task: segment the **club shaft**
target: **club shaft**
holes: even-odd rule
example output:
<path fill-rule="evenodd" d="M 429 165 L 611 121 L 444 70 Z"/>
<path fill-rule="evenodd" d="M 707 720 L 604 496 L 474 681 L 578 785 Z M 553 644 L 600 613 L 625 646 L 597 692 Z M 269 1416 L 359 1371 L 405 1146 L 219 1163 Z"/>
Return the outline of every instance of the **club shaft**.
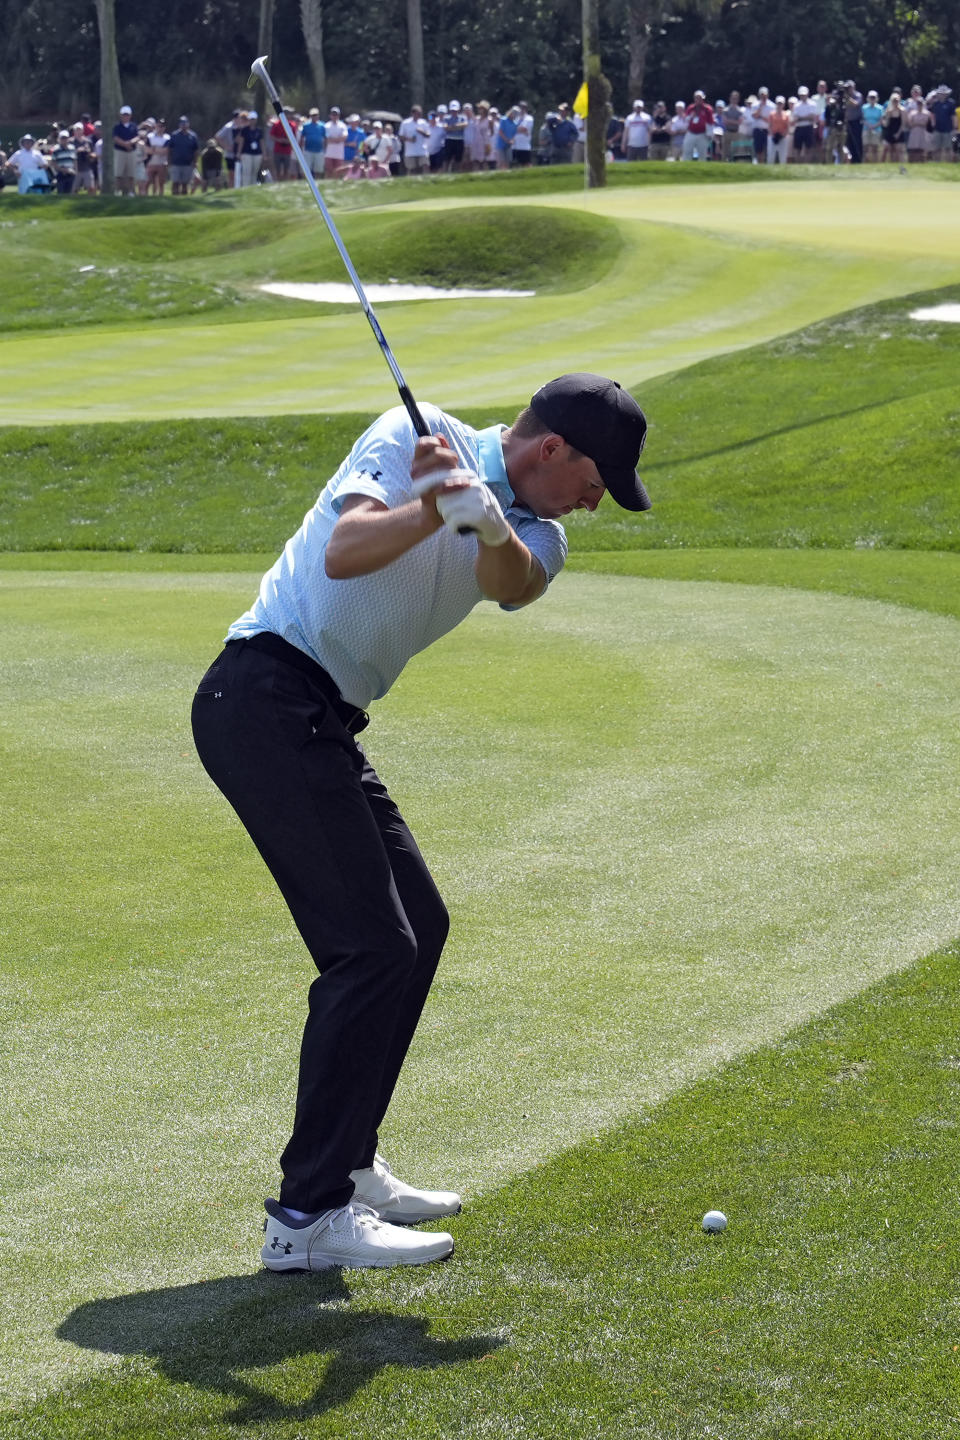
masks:
<path fill-rule="evenodd" d="M 418 436 L 425 437 L 431 432 L 395 359 L 332 217 L 321 194 L 309 165 L 285 112 L 279 95 L 263 63 L 264 56 L 254 62 L 252 73 L 262 81 L 305 179 L 309 186 L 360 302 L 362 308 L 396 383 L 400 397 L 409 415 Z"/>

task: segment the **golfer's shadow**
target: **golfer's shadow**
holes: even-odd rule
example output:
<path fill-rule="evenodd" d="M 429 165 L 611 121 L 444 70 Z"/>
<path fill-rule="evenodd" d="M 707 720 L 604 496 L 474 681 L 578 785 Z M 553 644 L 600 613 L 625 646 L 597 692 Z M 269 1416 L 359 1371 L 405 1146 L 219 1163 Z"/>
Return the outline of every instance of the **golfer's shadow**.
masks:
<path fill-rule="evenodd" d="M 350 1292 L 338 1269 L 316 1274 L 278 1276 L 264 1272 L 88 1302 L 76 1308 L 59 1327 L 57 1336 L 82 1347 L 112 1355 L 152 1356 L 162 1374 L 175 1383 L 219 1393 L 237 1403 L 226 1419 L 238 1424 L 285 1418 L 304 1419 L 342 1406 L 385 1367 L 431 1368 L 477 1360 L 504 1345 L 504 1337 L 485 1333 L 454 1339 L 435 1338 L 428 1333 L 429 1321 L 412 1315 L 351 1308 Z M 297 1401 L 271 1395 L 270 1368 L 295 1360 L 292 1380 Z"/>

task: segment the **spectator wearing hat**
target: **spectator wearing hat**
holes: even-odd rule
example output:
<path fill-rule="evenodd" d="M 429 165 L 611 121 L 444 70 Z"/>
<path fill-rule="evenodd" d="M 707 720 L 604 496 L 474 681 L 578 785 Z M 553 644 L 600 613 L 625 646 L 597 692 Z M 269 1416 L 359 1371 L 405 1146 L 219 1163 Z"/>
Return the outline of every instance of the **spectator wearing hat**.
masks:
<path fill-rule="evenodd" d="M 388 164 L 391 146 L 385 141 L 383 121 L 377 120 L 370 123 L 370 129 L 363 142 L 361 148 L 362 155 L 368 162 L 375 159 L 384 164 Z"/>
<path fill-rule="evenodd" d="M 125 105 L 120 107 L 118 123 L 113 126 L 112 139 L 114 154 L 114 171 L 116 187 L 119 193 L 133 196 L 136 178 L 137 157 L 136 152 L 139 139 L 139 130 L 132 120 L 132 111 L 131 106 Z"/>
<path fill-rule="evenodd" d="M 413 105 L 409 115 L 400 124 L 399 135 L 403 145 L 403 154 L 404 168 L 408 174 L 420 174 L 426 170 L 428 162 L 427 142 L 430 134 L 430 127 L 428 122 L 423 116 L 422 108 L 418 105 Z"/>
<path fill-rule="evenodd" d="M 919 100 L 913 95 L 906 113 L 907 145 L 907 158 L 909 163 L 924 163 L 928 158 L 928 133 L 933 127 L 933 118 L 921 94 Z"/>
<path fill-rule="evenodd" d="M 752 125 L 753 163 L 766 163 L 768 156 L 769 130 L 769 119 L 775 108 L 774 104 L 770 102 L 768 88 L 763 86 L 758 89 L 756 104 L 752 108 Z"/>
<path fill-rule="evenodd" d="M 173 195 L 188 195 L 193 179 L 197 156 L 200 149 L 200 143 L 196 134 L 190 127 L 189 119 L 185 114 L 179 117 L 178 128 L 169 137 L 169 153 L 170 175 Z"/>
<path fill-rule="evenodd" d="M 786 164 L 788 156 L 790 125 L 790 113 L 786 107 L 786 98 L 782 95 L 775 96 L 774 107 L 768 118 L 768 141 L 767 164 Z"/>
<path fill-rule="evenodd" d="M 817 136 L 819 117 L 817 106 L 810 96 L 809 87 L 799 86 L 797 98 L 791 113 L 792 131 L 791 155 L 787 158 L 796 163 L 811 163 L 818 156 L 818 140 Z"/>
<path fill-rule="evenodd" d="M 259 125 L 259 117 L 256 109 L 240 113 L 239 119 L 242 123 L 236 132 L 235 145 L 236 163 L 234 171 L 234 184 L 236 188 L 248 187 L 258 183 L 263 162 L 263 133 Z"/>
<path fill-rule="evenodd" d="M 324 172 L 327 179 L 336 178 L 339 170 L 344 164 L 346 144 L 348 139 L 348 128 L 341 118 L 340 106 L 331 106 L 325 128 Z"/>
<path fill-rule="evenodd" d="M 162 122 L 150 119 L 146 139 L 146 171 L 148 186 L 148 193 L 159 196 L 163 196 L 169 175 L 169 154 L 170 136 Z"/>
<path fill-rule="evenodd" d="M 96 185 L 92 139 L 87 135 L 82 120 L 74 123 L 72 130 L 72 141 L 77 159 L 77 176 L 74 193 L 80 192 L 95 193 Z"/>
<path fill-rule="evenodd" d="M 40 152 L 33 134 L 26 133 L 20 139 L 18 149 L 11 154 L 7 162 L 17 176 L 19 194 L 25 193 L 42 179 L 49 185 L 50 181 L 47 157 Z"/>
<path fill-rule="evenodd" d="M 200 153 L 200 162 L 199 166 L 202 192 L 206 193 L 208 189 L 218 190 L 224 188 L 225 180 L 224 169 L 225 153 L 215 137 L 211 137 L 205 143 Z"/>
<path fill-rule="evenodd" d="M 714 121 L 714 110 L 706 101 L 704 91 L 698 89 L 694 92 L 693 101 L 685 110 L 687 125 L 682 144 L 681 158 L 686 161 L 696 159 L 705 161 L 708 157 Z"/>
<path fill-rule="evenodd" d="M 863 108 L 863 160 L 868 163 L 879 163 L 883 143 L 882 130 L 883 108 L 879 103 L 877 90 L 869 90 Z"/>
<path fill-rule="evenodd" d="M 685 101 L 679 99 L 675 104 L 674 111 L 669 122 L 670 148 L 670 158 L 676 161 L 682 160 L 684 141 L 687 129 L 687 106 Z"/>
<path fill-rule="evenodd" d="M 514 166 L 527 167 L 532 163 L 532 151 L 534 124 L 534 117 L 530 112 L 525 102 L 521 101 L 516 107 L 516 132 L 514 137 L 512 154 Z"/>
<path fill-rule="evenodd" d="M 77 159 L 75 147 L 72 143 L 70 132 L 65 129 L 59 131 L 56 144 L 51 151 L 49 157 L 49 165 L 55 179 L 58 194 L 71 194 L 74 189 L 77 173 Z"/>
<path fill-rule="evenodd" d="M 465 165 L 474 171 L 485 170 L 492 151 L 493 141 L 493 127 L 490 117 L 490 105 L 486 100 L 479 100 L 474 112 L 469 118 L 465 134 Z"/>
<path fill-rule="evenodd" d="M 954 150 L 954 138 L 957 128 L 957 107 L 949 86 L 941 83 L 928 99 L 927 106 L 933 118 L 933 129 L 929 136 L 930 159 L 943 162 L 956 160 L 956 154 Z"/>
<path fill-rule="evenodd" d="M 570 106 L 565 103 L 558 106 L 558 120 L 552 131 L 552 147 L 551 164 L 571 163 L 573 159 L 574 147 L 578 142 L 578 130 L 570 115 Z"/>
<path fill-rule="evenodd" d="M 325 147 L 325 125 L 321 122 L 319 108 L 315 106 L 310 108 L 307 119 L 301 126 L 298 138 L 311 174 L 320 179 L 325 173 L 324 155 Z"/>
<path fill-rule="evenodd" d="M 635 99 L 629 114 L 624 118 L 620 149 L 628 161 L 646 161 L 649 155 L 651 116 L 645 109 L 643 99 Z"/>
<path fill-rule="evenodd" d="M 346 123 L 348 132 L 345 144 L 345 162 L 349 163 L 362 155 L 362 149 L 366 136 L 359 113 L 354 113 L 347 117 Z"/>
<path fill-rule="evenodd" d="M 464 167 L 465 134 L 468 120 L 459 100 L 454 99 L 449 102 L 444 120 L 445 136 L 443 156 L 443 167 L 449 172 L 460 172 Z"/>

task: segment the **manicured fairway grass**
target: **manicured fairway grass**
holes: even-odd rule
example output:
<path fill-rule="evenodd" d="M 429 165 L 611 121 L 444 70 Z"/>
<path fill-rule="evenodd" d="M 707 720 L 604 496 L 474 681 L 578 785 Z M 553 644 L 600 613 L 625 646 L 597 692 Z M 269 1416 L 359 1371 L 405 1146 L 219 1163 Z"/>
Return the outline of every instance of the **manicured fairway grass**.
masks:
<path fill-rule="evenodd" d="M 453 908 L 456 935 L 390 1124 L 391 1154 L 480 1198 L 548 1155 L 659 1104 L 681 1086 L 952 936 L 960 843 L 949 795 L 960 760 L 955 724 L 956 622 L 910 610 L 785 591 L 569 575 L 544 607 L 510 619 L 486 612 L 416 662 L 379 712 L 369 749 L 414 822 Z M 199 772 L 186 732 L 186 699 L 226 620 L 246 602 L 256 577 L 5 571 L 5 742 L 18 761 L 4 770 L 5 809 L 21 819 L 7 860 L 6 948 L 16 959 L 17 986 L 6 995 L 6 1022 L 17 1039 L 5 1062 L 6 1143 L 19 1158 L 5 1193 L 6 1233 L 20 1238 L 0 1306 L 3 1364 L 14 1399 L 88 1374 L 103 1350 L 50 1340 L 76 1307 L 117 1295 L 248 1274 L 255 1266 L 257 1204 L 275 1183 L 273 1158 L 290 1111 L 298 1012 L 308 977 L 300 945 L 255 855 Z M 444 1305 L 487 1313 L 468 1236 L 464 1270 L 444 1269 Z M 553 1216 L 536 1217 L 539 1283 L 549 1284 Z M 236 1280 L 212 1285 L 208 1327 L 239 1294 Z M 184 1399 L 177 1383 L 159 1406 L 176 1416 Z M 30 1217 L 47 1211 L 60 1218 L 38 1232 Z M 605 1381 L 589 1403 L 606 1412 Z"/>
<path fill-rule="evenodd" d="M 512 418 L 538 364 L 608 367 L 639 388 L 652 424 L 644 471 L 657 506 L 649 516 L 572 517 L 569 569 L 540 606 L 508 618 L 490 606 L 413 664 L 376 713 L 367 748 L 410 818 L 453 910 L 454 934 L 384 1135 L 384 1149 L 409 1178 L 464 1189 L 452 1264 L 411 1272 L 278 1278 L 259 1272 L 257 1220 L 289 1122 L 308 961 L 267 874 L 194 758 L 188 730 L 189 695 L 223 632 L 363 421 L 393 398 L 361 318 L 281 310 L 251 289 L 266 267 L 307 274 L 306 197 L 293 188 L 182 208 L 171 227 L 117 204 L 45 212 L 47 258 L 93 243 L 130 270 L 94 294 L 86 320 L 115 302 L 158 316 L 173 292 L 162 259 L 174 246 L 191 295 L 217 311 L 153 321 L 147 334 L 90 325 L 0 344 L 19 418 L 96 422 L 0 429 L 0 730 L 4 847 L 0 1285 L 0 1432 L 6 1440 L 293 1440 L 448 1436 L 762 1440 L 804 1432 L 832 1440 L 946 1440 L 959 1426 L 956 1198 L 959 821 L 956 328 L 909 322 L 910 290 L 960 279 L 947 222 L 957 189 L 927 175 L 769 177 L 669 166 L 586 200 L 564 175 L 509 188 L 498 175 L 391 191 L 390 220 L 347 214 L 358 247 L 382 232 L 455 280 L 458 238 L 508 210 L 533 256 L 545 213 L 599 244 L 592 283 L 540 296 L 521 327 L 510 310 L 390 307 L 416 391 L 482 423 Z M 281 374 L 280 409 L 317 410 L 316 360 L 335 369 L 320 413 L 223 419 L 231 411 L 269 410 Z M 9 237 L 38 212 L 13 203 L 0 249 L 30 270 L 42 248 Z M 713 1205 L 730 1214 L 728 1233 L 708 1240 L 698 1220 Z M 149 382 L 183 421 L 139 410 Z M 837 224 L 809 234 L 802 219 L 828 203 Z M 183 386 L 168 388 L 172 353 L 189 362 Z M 371 198 L 340 190 L 345 211 Z"/>
<path fill-rule="evenodd" d="M 718 353 L 739 349 L 873 300 L 959 281 L 960 267 L 952 237 L 960 221 L 960 187 L 943 181 L 907 176 L 846 185 L 823 180 L 800 183 L 615 187 L 601 194 L 490 198 L 498 216 L 514 208 L 550 256 L 552 212 L 559 227 L 567 215 L 604 225 L 615 264 L 597 265 L 591 284 L 530 299 L 389 304 L 383 325 L 415 394 L 450 407 L 513 401 L 537 377 L 589 366 L 614 373 L 631 386 Z M 191 297 L 202 283 L 210 288 L 203 307 L 189 319 L 62 330 L 52 316 L 50 332 L 12 334 L 0 346 L 0 377 L 9 413 L 26 423 L 191 416 L 356 410 L 361 393 L 379 410 L 392 398 L 391 382 L 356 307 L 327 314 L 261 296 L 254 289 L 263 280 L 327 275 L 333 258 L 320 217 L 282 211 L 275 243 L 251 243 L 263 212 L 223 211 L 225 248 L 216 259 L 206 254 L 212 210 L 185 211 L 172 227 L 168 211 L 158 221 L 179 234 L 176 270 Z M 111 305 L 136 304 L 150 317 L 181 309 L 176 282 L 147 243 L 143 258 L 115 259 L 117 296 L 90 274 L 63 278 L 73 297 L 92 286 L 90 318 L 111 318 Z M 460 234 L 441 262 L 449 283 L 468 281 L 475 266 L 472 219 L 484 195 L 443 198 L 427 187 L 418 202 L 390 206 L 385 234 L 413 215 L 428 239 L 436 224 Z M 32 284 L 19 223 L 0 235 L 0 256 L 10 256 L 23 295 L 45 294 L 46 286 Z M 115 224 L 121 232 L 142 221 L 122 216 L 77 224 L 73 265 L 101 264 L 94 244 L 84 254 L 82 235 Z M 56 291 L 62 266 L 43 259 L 43 244 L 61 246 L 64 223 L 36 223 L 42 273 Z M 549 292 L 563 277 L 560 263 L 545 266 Z M 359 237 L 375 219 L 369 213 L 352 217 Z M 236 224 L 239 244 L 227 243 Z"/>
<path fill-rule="evenodd" d="M 460 1250 L 449 1266 L 424 1272 L 285 1277 L 237 1274 L 95 1298 L 67 1318 L 62 1336 L 94 1357 L 129 1357 L 125 1368 L 24 1409 L 1 1433 L 27 1440 L 241 1435 L 296 1440 L 309 1436 L 446 1440 L 450 1435 L 696 1438 L 717 1434 L 736 1440 L 805 1433 L 836 1440 L 948 1437 L 960 1426 L 955 1278 L 959 1255 L 953 1213 L 958 1060 L 954 1025 L 960 952 L 943 951 L 679 1095 L 642 1119 L 591 1140 L 477 1201 L 453 1225 Z M 722 1237 L 704 1237 L 697 1223 L 706 1205 L 724 1205 L 731 1225 Z"/>

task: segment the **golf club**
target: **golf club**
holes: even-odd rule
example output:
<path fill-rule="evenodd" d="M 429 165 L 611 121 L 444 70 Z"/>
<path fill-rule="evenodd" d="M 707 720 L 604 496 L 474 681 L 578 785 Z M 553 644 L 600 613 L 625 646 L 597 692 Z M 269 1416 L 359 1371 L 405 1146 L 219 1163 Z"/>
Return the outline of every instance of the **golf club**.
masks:
<path fill-rule="evenodd" d="M 291 147 L 346 269 L 367 319 L 394 378 L 402 401 L 419 437 L 429 436 L 430 431 L 394 357 L 335 224 L 325 203 L 284 109 L 278 92 L 265 66 L 267 55 L 254 59 L 248 84 L 251 88 L 257 79 L 263 84 Z"/>

